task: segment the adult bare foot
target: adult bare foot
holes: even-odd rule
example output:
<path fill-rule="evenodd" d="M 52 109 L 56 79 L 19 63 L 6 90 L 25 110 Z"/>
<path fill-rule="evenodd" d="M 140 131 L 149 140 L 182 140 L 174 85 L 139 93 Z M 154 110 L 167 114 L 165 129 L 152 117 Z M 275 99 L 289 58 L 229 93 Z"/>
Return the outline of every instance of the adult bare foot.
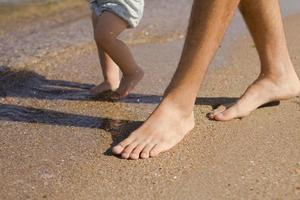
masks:
<path fill-rule="evenodd" d="M 295 72 L 283 76 L 274 78 L 266 76 L 261 76 L 251 85 L 250 85 L 246 91 L 238 101 L 234 104 L 230 106 L 221 106 L 208 115 L 210 119 L 213 119 L 219 121 L 227 121 L 231 120 L 235 118 L 240 118 L 244 117 L 248 115 L 253 111 L 262 105 L 274 101 L 282 100 L 286 100 L 294 97 L 298 95 L 300 91 L 300 82 Z"/>
<path fill-rule="evenodd" d="M 156 156 L 160 153 L 169 150 L 182 140 L 187 133 L 193 129 L 194 125 L 194 115 L 193 113 L 186 115 L 170 103 L 162 102 L 160 105 L 152 114 L 140 128 L 135 131 L 126 139 L 117 145 L 113 148 L 113 152 L 118 155 L 125 159 L 131 158 L 132 159 L 147 158 Z"/>
<path fill-rule="evenodd" d="M 120 97 L 121 98 L 126 97 L 134 88 L 140 81 L 143 78 L 144 74 L 143 70 L 140 68 L 138 68 L 135 72 L 135 73 L 128 75 L 123 74 L 123 76 L 121 80 L 119 88 L 116 91 L 116 92 Z"/>
<path fill-rule="evenodd" d="M 110 83 L 106 81 L 94 87 L 90 90 L 90 94 L 94 96 L 102 95 L 100 94 L 107 91 L 114 91 L 118 88 L 119 84 L 120 83 Z"/>

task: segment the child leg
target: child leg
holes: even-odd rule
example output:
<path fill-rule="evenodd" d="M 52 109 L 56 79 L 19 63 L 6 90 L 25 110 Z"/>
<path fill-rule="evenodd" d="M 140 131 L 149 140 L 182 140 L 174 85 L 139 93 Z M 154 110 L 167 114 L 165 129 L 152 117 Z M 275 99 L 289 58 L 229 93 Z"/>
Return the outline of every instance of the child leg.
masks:
<path fill-rule="evenodd" d="M 102 49 L 106 53 L 107 53 L 112 60 L 119 66 L 123 74 L 123 76 L 119 87 L 116 92 L 122 97 L 127 96 L 130 91 L 133 90 L 136 85 L 142 78 L 144 74 L 142 69 L 137 65 L 127 45 L 117 38 L 120 34 L 122 32 L 127 28 L 128 24 L 118 16 L 110 12 L 103 12 L 102 15 L 97 18 L 97 22 L 95 25 L 95 38 L 98 48 Z"/>
<path fill-rule="evenodd" d="M 116 90 L 119 86 L 120 79 L 119 74 L 119 68 L 107 53 L 106 53 L 97 45 L 100 62 L 104 79 L 104 81 L 90 90 L 91 94 L 95 96 L 100 94 L 105 91 L 112 90 Z M 97 22 L 97 16 L 94 12 L 92 15 L 92 19 L 94 30 L 95 30 Z"/>
<path fill-rule="evenodd" d="M 120 81 L 119 72 L 119 68 L 109 56 L 109 55 L 102 50 L 103 49 L 98 48 L 99 56 L 102 70 L 104 81 L 98 85 L 92 88 L 90 92 L 91 92 L 91 94 L 95 96 L 100 94 L 103 92 L 110 90 L 115 91 L 119 86 Z"/>

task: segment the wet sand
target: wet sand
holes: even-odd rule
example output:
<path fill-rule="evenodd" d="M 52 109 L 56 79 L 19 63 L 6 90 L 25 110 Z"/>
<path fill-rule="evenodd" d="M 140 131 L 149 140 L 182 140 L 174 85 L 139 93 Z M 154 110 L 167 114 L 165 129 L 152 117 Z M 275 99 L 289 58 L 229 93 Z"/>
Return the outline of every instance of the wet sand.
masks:
<path fill-rule="evenodd" d="M 300 199 L 300 97 L 284 102 L 279 106 L 260 109 L 245 119 L 224 123 L 209 121 L 204 115 L 218 104 L 234 101 L 256 77 L 259 71 L 259 64 L 253 43 L 248 34 L 238 37 L 234 34 L 237 29 L 233 28 L 229 31 L 225 41 L 209 71 L 198 97 L 195 108 L 196 120 L 196 127 L 177 147 L 153 159 L 135 161 L 123 160 L 111 155 L 111 146 L 124 138 L 144 121 L 159 102 L 163 92 L 173 74 L 179 58 L 190 7 L 180 8 L 188 1 L 184 0 L 178 1 L 178 5 L 170 4 L 171 0 L 163 1 L 153 0 L 148 5 L 144 20 L 138 29 L 126 32 L 122 37 L 130 45 L 138 63 L 146 70 L 146 76 L 130 97 L 119 103 L 91 99 L 87 90 L 102 79 L 94 45 L 88 11 L 84 4 L 80 4 L 72 10 L 55 5 L 46 17 L 38 17 L 34 21 L 30 15 L 20 18 L 15 13 L 17 27 L 7 24 L 1 29 L 0 44 L 0 189 L 0 200 L 40 199 L 170 199 Z M 285 18 L 285 24 L 290 51 L 297 72 L 300 76 L 300 14 Z M 160 15 L 169 16 L 168 20 L 161 20 Z M 177 17 L 180 9 L 184 17 Z"/>

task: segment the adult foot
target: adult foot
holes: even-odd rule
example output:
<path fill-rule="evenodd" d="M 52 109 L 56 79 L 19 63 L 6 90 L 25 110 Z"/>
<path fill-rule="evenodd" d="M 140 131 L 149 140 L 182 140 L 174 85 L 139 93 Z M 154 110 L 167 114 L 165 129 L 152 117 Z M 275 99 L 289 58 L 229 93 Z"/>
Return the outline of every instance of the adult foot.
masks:
<path fill-rule="evenodd" d="M 143 78 L 144 74 L 143 70 L 140 68 L 138 68 L 135 72 L 135 73 L 128 75 L 124 75 L 123 73 L 123 76 L 121 80 L 119 88 L 116 91 L 116 92 L 120 97 L 121 98 L 126 97 L 134 88 L 140 81 Z"/>
<path fill-rule="evenodd" d="M 182 140 L 187 133 L 193 129 L 194 125 L 194 114 L 192 113 L 188 115 L 183 114 L 183 113 L 170 103 L 162 102 L 159 106 L 146 121 L 140 128 L 135 131 L 126 139 L 117 145 L 113 149 L 113 153 L 120 155 L 125 159 L 131 158 L 132 159 L 147 158 L 156 156 L 160 153 L 169 150 Z"/>
<path fill-rule="evenodd" d="M 114 91 L 118 88 L 119 84 L 120 83 L 110 83 L 105 81 L 98 85 L 94 87 L 90 90 L 90 94 L 94 96 L 98 96 L 107 91 Z"/>
<path fill-rule="evenodd" d="M 237 102 L 232 105 L 226 106 L 221 106 L 208 115 L 209 118 L 214 120 L 221 121 L 228 121 L 237 118 L 241 118 L 246 116 L 259 107 L 265 104 L 273 101 L 286 100 L 294 97 L 298 95 L 300 91 L 300 83 L 298 77 L 294 72 L 289 75 L 284 77 L 276 78 L 269 77 L 265 76 L 261 76 L 251 85 L 250 85 L 246 91 Z"/>

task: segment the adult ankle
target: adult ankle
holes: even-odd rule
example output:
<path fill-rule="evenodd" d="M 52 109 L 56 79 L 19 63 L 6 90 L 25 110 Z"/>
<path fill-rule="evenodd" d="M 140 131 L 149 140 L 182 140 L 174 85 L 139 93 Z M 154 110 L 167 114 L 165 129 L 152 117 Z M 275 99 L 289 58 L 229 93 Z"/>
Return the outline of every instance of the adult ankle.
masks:
<path fill-rule="evenodd" d="M 160 105 L 161 106 L 173 112 L 182 117 L 186 117 L 186 118 L 190 117 L 193 112 L 194 104 L 189 105 L 189 103 L 183 99 L 179 98 L 177 98 L 171 95 L 167 95 L 162 101 Z"/>

